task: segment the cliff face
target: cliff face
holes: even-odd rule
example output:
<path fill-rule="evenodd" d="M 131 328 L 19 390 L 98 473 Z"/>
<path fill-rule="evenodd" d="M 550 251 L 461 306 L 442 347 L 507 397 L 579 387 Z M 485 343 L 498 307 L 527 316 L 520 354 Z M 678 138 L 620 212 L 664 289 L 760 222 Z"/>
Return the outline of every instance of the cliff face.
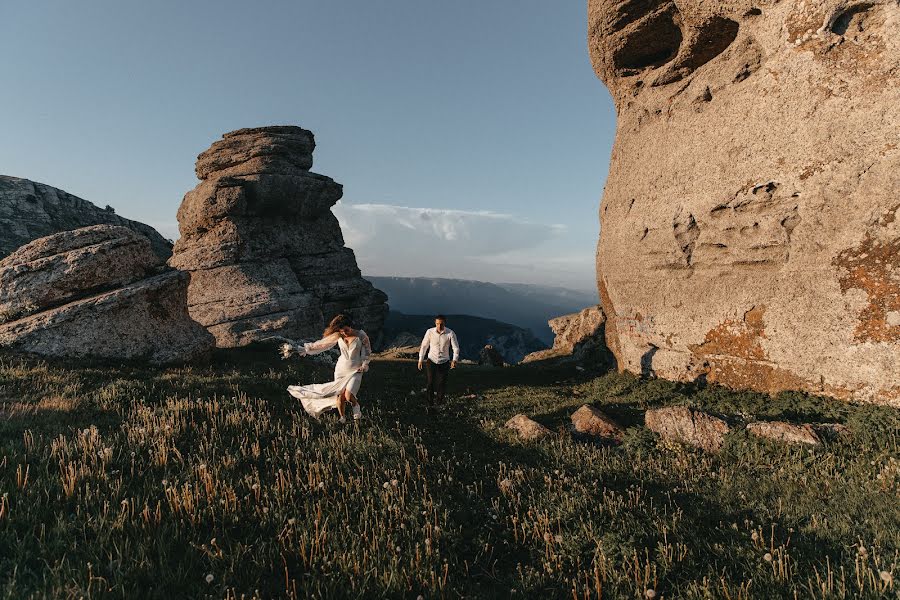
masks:
<path fill-rule="evenodd" d="M 327 319 L 347 310 L 376 343 L 387 311 L 386 296 L 362 277 L 351 249 L 345 247 L 338 221 L 330 209 L 342 197 L 342 186 L 330 178 L 310 172 L 315 141 L 312 133 L 299 127 L 284 126 L 237 130 L 226 134 L 198 157 L 196 172 L 201 184 L 186 194 L 178 213 L 180 236 L 169 265 L 191 273 L 188 297 L 190 315 L 214 335 L 219 347 L 237 347 L 278 334 L 296 339 L 319 336 Z"/>
<path fill-rule="evenodd" d="M 147 237 L 155 253 L 165 261 L 172 255 L 172 245 L 150 226 L 118 216 L 111 210 L 99 208 L 90 202 L 53 187 L 26 179 L 0 175 L 0 258 L 7 256 L 20 247 L 36 239 L 60 232 L 73 230 L 83 227 L 103 224 L 123 226 Z"/>
<path fill-rule="evenodd" d="M 594 68 L 614 96 L 619 120 L 610 173 L 600 213 L 602 230 L 598 251 L 598 284 L 607 321 L 607 338 L 621 368 L 679 380 L 707 379 L 733 387 L 770 391 L 797 389 L 850 399 L 900 404 L 900 147 L 900 5 L 897 0 L 804 2 L 782 0 L 705 2 L 701 0 L 589 0 L 589 45 Z"/>

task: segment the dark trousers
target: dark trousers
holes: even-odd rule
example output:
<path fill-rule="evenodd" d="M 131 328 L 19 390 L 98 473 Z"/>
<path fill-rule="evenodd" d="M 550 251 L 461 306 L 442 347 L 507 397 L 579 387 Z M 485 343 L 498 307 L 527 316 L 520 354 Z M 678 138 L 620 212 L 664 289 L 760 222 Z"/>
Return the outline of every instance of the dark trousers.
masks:
<path fill-rule="evenodd" d="M 427 380 L 426 397 L 428 406 L 433 406 L 436 400 L 437 404 L 441 404 L 444 398 L 449 371 L 451 365 L 449 361 L 444 363 L 437 364 L 426 358 L 425 367 Z"/>

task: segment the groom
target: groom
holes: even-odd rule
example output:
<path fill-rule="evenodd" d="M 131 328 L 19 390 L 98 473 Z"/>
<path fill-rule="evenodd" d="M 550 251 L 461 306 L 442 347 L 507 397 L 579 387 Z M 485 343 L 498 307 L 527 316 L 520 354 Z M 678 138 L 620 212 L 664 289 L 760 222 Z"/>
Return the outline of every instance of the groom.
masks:
<path fill-rule="evenodd" d="M 427 380 L 426 397 L 428 410 L 435 406 L 435 394 L 438 406 L 443 402 L 449 370 L 456 367 L 459 357 L 459 346 L 456 334 L 446 326 L 446 318 L 442 315 L 436 315 L 435 320 L 435 327 L 427 330 L 420 347 L 418 369 L 423 371 L 423 365 L 426 372 Z M 450 354 L 452 348 L 452 361 Z"/>

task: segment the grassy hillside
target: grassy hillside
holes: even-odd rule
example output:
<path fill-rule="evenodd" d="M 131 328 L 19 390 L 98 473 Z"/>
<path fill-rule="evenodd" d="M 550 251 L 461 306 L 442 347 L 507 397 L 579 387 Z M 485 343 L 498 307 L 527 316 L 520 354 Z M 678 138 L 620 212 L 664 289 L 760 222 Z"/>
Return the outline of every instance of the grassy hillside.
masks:
<path fill-rule="evenodd" d="M 342 426 L 332 418 L 312 422 L 283 391 L 289 383 L 329 379 L 331 374 L 301 361 L 286 363 L 246 355 L 220 356 L 211 367 L 153 370 L 130 367 L 56 366 L 13 358 L 0 358 L 0 597 L 171 598 L 179 597 L 490 598 L 818 598 L 897 597 L 900 572 L 900 419 L 894 409 L 843 404 L 799 395 L 765 396 L 536 365 L 502 369 L 461 368 L 452 374 L 453 401 L 441 414 L 427 418 L 419 408 L 420 375 L 410 362 L 376 362 L 363 383 L 364 422 Z M 843 422 L 852 436 L 815 450 L 782 446 L 733 433 L 719 456 L 663 443 L 640 425 L 643 408 L 687 403 L 727 415 L 736 422 L 754 417 Z M 594 403 L 629 427 L 624 445 L 614 448 L 576 441 L 563 431 L 570 413 L 583 403 Z M 520 411 L 563 433 L 535 445 L 520 443 L 501 424 Z"/>

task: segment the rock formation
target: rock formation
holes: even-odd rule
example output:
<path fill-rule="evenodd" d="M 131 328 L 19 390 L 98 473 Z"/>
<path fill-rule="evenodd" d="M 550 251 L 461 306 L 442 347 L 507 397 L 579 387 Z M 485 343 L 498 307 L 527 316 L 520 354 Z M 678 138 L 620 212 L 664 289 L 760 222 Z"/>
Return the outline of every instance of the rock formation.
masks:
<path fill-rule="evenodd" d="M 716 452 L 720 450 L 730 429 L 727 423 L 721 419 L 697 410 L 683 406 L 647 410 L 645 414 L 645 424 L 647 428 L 655 432 L 665 440 L 687 444 L 711 452 Z"/>
<path fill-rule="evenodd" d="M 157 255 L 166 261 L 172 254 L 172 245 L 150 226 L 120 217 L 109 207 L 101 209 L 90 202 L 53 187 L 21 178 L 0 175 L 0 258 L 7 256 L 16 249 L 34 240 L 56 233 L 93 225 L 104 224 L 123 226 L 147 237 Z"/>
<path fill-rule="evenodd" d="M 605 335 L 605 324 L 606 320 L 601 306 L 593 306 L 576 313 L 562 316 L 549 320 L 548 324 L 555 334 L 554 346 L 550 349 L 532 353 L 525 357 L 524 362 L 530 362 L 558 358 L 570 358 L 576 361 L 588 359 L 601 363 L 612 363 L 613 359 L 606 346 Z"/>
<path fill-rule="evenodd" d="M 589 0 L 589 44 L 593 65 L 615 99 L 619 122 L 601 214 L 601 234 L 598 250 L 598 284 L 607 321 L 607 340 L 622 369 L 680 380 L 705 379 L 732 387 L 774 392 L 796 389 L 843 398 L 900 405 L 900 154 L 900 3 L 896 0 L 827 0 L 815 1 Z"/>
<path fill-rule="evenodd" d="M 283 126 L 240 130 L 228 133 L 197 158 L 196 173 L 201 183 L 186 195 L 178 212 L 180 236 L 169 264 L 191 273 L 188 297 L 190 315 L 213 334 L 219 347 L 238 347 L 276 334 L 297 339 L 319 336 L 326 321 L 339 312 L 349 311 L 376 344 L 387 309 L 386 296 L 361 277 L 353 252 L 345 246 L 338 221 L 330 209 L 342 197 L 342 186 L 327 177 L 310 172 L 315 141 L 312 133 L 299 127 Z"/>
<path fill-rule="evenodd" d="M 483 366 L 500 367 L 505 366 L 505 362 L 503 357 L 492 344 L 488 344 L 483 347 L 479 353 L 478 364 Z"/>
<path fill-rule="evenodd" d="M 98 225 L 55 234 L 33 241 L 0 261 L 0 348 L 50 357 L 73 357 L 144 360 L 152 364 L 183 362 L 199 357 L 212 348 L 212 336 L 188 317 L 186 300 L 188 275 L 167 269 L 162 259 L 154 253 L 147 237 L 122 226 Z"/>

